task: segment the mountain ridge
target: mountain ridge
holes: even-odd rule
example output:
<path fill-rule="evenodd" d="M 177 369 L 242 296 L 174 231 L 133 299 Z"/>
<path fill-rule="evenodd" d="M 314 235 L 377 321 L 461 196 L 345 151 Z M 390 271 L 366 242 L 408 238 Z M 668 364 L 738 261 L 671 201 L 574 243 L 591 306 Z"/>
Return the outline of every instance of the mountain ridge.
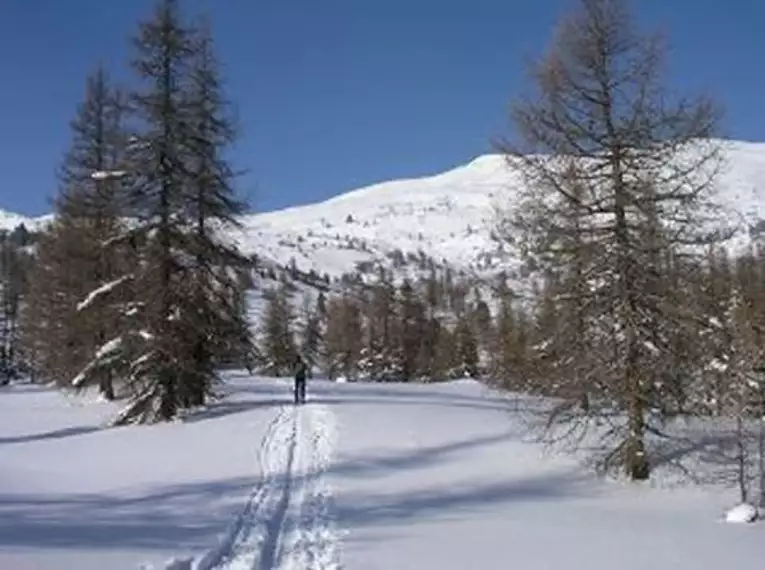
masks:
<path fill-rule="evenodd" d="M 424 256 L 462 270 L 481 273 L 513 269 L 516 265 L 515 256 L 491 239 L 496 209 L 510 207 L 514 193 L 521 183 L 518 173 L 508 168 L 503 155 L 485 153 L 451 169 L 434 175 L 392 180 L 362 187 L 321 201 L 264 213 L 248 214 L 241 217 L 243 228 L 232 235 L 246 254 L 254 254 L 284 266 L 293 264 L 303 270 L 336 277 L 355 270 L 360 264 L 388 259 L 397 251 L 405 256 Z M 729 223 L 752 227 L 765 218 L 765 142 L 725 140 L 726 164 L 718 180 L 718 200 L 729 214 Z M 52 219 L 52 215 L 29 217 L 0 210 L 0 229 L 9 229 L 23 222 L 30 230 L 39 229 Z"/>

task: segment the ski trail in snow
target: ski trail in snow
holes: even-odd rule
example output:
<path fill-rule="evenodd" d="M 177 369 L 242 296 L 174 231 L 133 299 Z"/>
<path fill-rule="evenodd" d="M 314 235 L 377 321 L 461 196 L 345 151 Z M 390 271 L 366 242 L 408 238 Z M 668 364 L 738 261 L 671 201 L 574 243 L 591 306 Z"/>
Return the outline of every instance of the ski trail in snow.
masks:
<path fill-rule="evenodd" d="M 278 570 L 340 570 L 339 549 L 340 536 L 332 517 L 332 492 L 324 477 L 333 457 L 337 435 L 334 415 L 328 407 L 319 404 L 306 407 L 301 415 L 299 428 L 304 436 L 299 439 L 294 468 L 302 482 L 291 498 L 290 509 L 285 520 L 285 532 L 283 536 L 283 546 Z"/>
<path fill-rule="evenodd" d="M 336 438 L 335 414 L 327 407 L 316 403 L 304 406 L 281 408 L 267 428 L 263 437 L 259 454 L 263 472 L 261 481 L 254 490 L 243 513 L 236 522 L 228 538 L 220 547 L 203 558 L 196 566 L 196 570 L 339 570 L 339 534 L 335 528 L 331 510 L 332 495 L 324 476 L 333 456 Z"/>
<path fill-rule="evenodd" d="M 294 452 L 296 417 L 292 407 L 282 407 L 266 429 L 260 446 L 259 457 L 262 468 L 262 479 L 253 491 L 243 513 L 239 518 L 232 532 L 217 551 L 203 558 L 197 565 L 195 570 L 253 570 L 259 568 L 260 555 L 270 537 L 271 529 L 269 525 L 279 506 L 279 500 L 284 495 L 283 490 L 289 475 L 291 456 Z"/>

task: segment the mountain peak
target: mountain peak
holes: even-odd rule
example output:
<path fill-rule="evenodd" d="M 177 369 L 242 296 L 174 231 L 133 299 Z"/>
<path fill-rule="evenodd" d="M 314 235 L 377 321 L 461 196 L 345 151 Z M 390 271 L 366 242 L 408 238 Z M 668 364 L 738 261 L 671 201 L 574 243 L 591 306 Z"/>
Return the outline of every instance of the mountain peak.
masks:
<path fill-rule="evenodd" d="M 374 260 L 383 261 L 396 250 L 409 255 L 424 255 L 438 261 L 444 260 L 457 269 L 490 271 L 513 266 L 514 259 L 490 238 L 498 208 L 509 208 L 522 181 L 507 165 L 504 157 L 498 153 L 476 156 L 467 163 L 435 175 L 389 181 L 371 185 L 313 204 L 292 207 L 279 211 L 242 216 L 243 230 L 233 236 L 246 253 L 260 256 L 286 265 L 293 259 L 301 269 L 337 275 L 354 270 L 357 264 Z M 727 164 L 718 181 L 719 202 L 729 213 L 729 223 L 739 225 L 753 225 L 765 217 L 765 142 L 722 140 L 727 156 Z M 23 223 L 33 230 L 51 217 L 31 218 L 0 211 L 0 228 L 11 228 Z"/>

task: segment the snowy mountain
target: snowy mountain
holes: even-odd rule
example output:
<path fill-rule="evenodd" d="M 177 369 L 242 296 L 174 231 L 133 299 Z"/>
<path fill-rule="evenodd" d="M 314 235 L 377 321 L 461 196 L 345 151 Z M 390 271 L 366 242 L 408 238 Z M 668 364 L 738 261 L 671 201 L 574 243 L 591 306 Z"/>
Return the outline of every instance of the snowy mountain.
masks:
<path fill-rule="evenodd" d="M 440 262 L 444 261 L 454 268 L 482 273 L 515 266 L 513 251 L 502 251 L 490 237 L 495 218 L 495 208 L 510 208 L 521 181 L 499 155 L 486 155 L 444 173 L 420 178 L 390 181 L 356 190 L 322 202 L 262 214 L 248 215 L 243 218 L 244 232 L 235 237 L 246 253 L 259 255 L 262 259 L 284 266 L 294 262 L 301 270 L 336 276 L 352 271 L 361 263 L 390 259 L 397 250 L 409 257 L 425 256 Z M 747 230 L 765 219 L 765 143 L 730 141 L 726 143 L 727 163 L 718 180 L 719 203 L 727 210 L 728 222 Z M 42 226 L 50 217 L 32 219 L 0 211 L 0 229 L 12 227 L 23 221 L 29 229 Z"/>
<path fill-rule="evenodd" d="M 421 252 L 438 262 L 445 261 L 457 268 L 477 267 L 501 261 L 489 236 L 494 219 L 494 208 L 501 205 L 503 197 L 511 198 L 518 181 L 507 168 L 502 157 L 489 155 L 478 158 L 468 164 L 435 176 L 387 182 L 356 190 L 323 202 L 245 218 L 247 231 L 246 248 L 272 259 L 287 260 L 294 257 L 299 267 L 334 275 L 353 270 L 355 264 L 373 259 L 381 260 L 396 250 L 416 256 Z"/>
<path fill-rule="evenodd" d="M 38 217 L 29 217 L 0 209 L 0 231 L 10 231 L 23 224 L 29 231 L 40 230 L 52 219 L 52 215 L 46 215 Z"/>

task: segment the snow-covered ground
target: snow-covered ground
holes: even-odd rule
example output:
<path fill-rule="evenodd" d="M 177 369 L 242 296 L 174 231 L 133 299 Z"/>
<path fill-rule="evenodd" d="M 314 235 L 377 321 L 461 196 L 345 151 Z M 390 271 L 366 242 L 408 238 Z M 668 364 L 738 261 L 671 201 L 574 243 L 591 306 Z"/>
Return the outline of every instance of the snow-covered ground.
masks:
<path fill-rule="evenodd" d="M 229 397 L 179 424 L 99 429 L 114 409 L 109 403 L 68 398 L 43 388 L 19 386 L 0 389 L 0 569 L 134 570 L 146 562 L 160 569 L 169 558 L 194 557 L 195 568 L 223 570 L 256 569 L 441 570 L 509 568 L 606 570 L 762 568 L 762 525 L 723 525 L 724 510 L 737 502 L 734 489 L 636 486 L 596 479 L 570 457 L 545 455 L 538 445 L 527 440 L 516 407 L 472 381 L 419 385 L 310 383 L 308 405 L 292 406 L 289 382 L 231 374 L 228 384 Z"/>

